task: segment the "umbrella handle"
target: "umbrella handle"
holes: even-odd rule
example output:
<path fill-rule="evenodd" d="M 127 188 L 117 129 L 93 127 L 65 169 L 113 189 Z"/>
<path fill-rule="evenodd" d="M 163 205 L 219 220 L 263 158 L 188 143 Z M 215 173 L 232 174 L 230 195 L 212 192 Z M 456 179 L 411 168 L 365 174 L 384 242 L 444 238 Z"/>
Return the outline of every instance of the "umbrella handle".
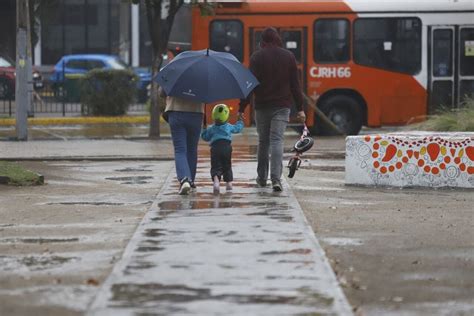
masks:
<path fill-rule="evenodd" d="M 203 119 L 203 127 L 206 128 L 207 126 L 206 111 L 206 104 L 204 104 L 204 108 Z"/>

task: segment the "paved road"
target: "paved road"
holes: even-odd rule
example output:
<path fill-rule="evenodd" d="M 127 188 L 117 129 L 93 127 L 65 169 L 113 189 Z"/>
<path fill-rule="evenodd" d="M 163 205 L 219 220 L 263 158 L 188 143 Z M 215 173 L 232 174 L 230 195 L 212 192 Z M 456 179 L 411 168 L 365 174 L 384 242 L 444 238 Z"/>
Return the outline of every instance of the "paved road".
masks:
<path fill-rule="evenodd" d="M 46 186 L 19 188 L 0 185 L 0 315 L 82 315 L 96 295 L 125 248 L 139 223 L 164 183 L 172 165 L 172 161 L 157 161 L 172 155 L 169 139 L 157 141 L 116 139 L 99 141 L 93 140 L 14 142 L 0 142 L 0 154 L 4 157 L 32 160 L 40 153 L 39 161 L 21 161 L 22 165 L 45 175 Z M 288 181 L 327 256 L 349 301 L 358 315 L 472 315 L 474 311 L 473 297 L 474 239 L 472 208 L 474 197 L 471 191 L 374 188 L 344 186 L 344 138 L 319 138 L 295 177 Z M 255 129 L 246 128 L 243 135 L 236 135 L 234 162 L 246 164 L 255 157 Z M 200 219 L 203 212 L 218 213 L 211 206 L 210 183 L 204 183 L 199 192 L 210 210 L 199 209 L 174 211 L 163 219 L 163 223 L 177 225 L 179 214 L 190 220 Z M 247 208 L 237 208 L 237 202 L 246 202 L 249 195 L 255 201 L 257 193 L 249 194 L 250 188 L 237 186 L 232 201 L 225 194 L 219 201 L 230 202 L 242 218 L 251 217 L 259 221 L 266 216 L 246 216 Z M 208 163 L 203 159 L 199 177 L 207 182 Z M 285 147 L 288 151 L 296 135 L 288 137 Z M 207 145 L 202 143 L 200 157 L 208 152 Z M 223 245 L 234 246 L 222 237 L 216 237 Z M 254 164 L 249 167 L 249 179 L 253 178 Z M 282 225 L 276 218 L 267 223 Z M 259 195 L 262 203 L 271 198 Z M 265 212 L 257 203 L 256 211 Z M 230 212 L 229 208 L 222 208 L 219 212 Z M 202 304 L 204 300 L 197 300 L 192 304 Z M 70 158 L 75 161 L 55 161 Z M 186 217 L 186 213 L 201 216 Z M 172 195 L 163 193 L 166 200 Z M 216 219 L 214 215 L 202 219 Z"/>

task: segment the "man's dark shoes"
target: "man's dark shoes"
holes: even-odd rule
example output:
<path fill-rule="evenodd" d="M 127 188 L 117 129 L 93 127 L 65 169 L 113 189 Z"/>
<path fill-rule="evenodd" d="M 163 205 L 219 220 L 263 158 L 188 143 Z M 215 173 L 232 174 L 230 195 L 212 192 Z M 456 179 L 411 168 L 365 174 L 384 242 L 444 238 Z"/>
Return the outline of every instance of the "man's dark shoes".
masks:
<path fill-rule="evenodd" d="M 282 186 L 280 180 L 272 180 L 272 187 L 274 192 L 281 192 L 282 190 Z"/>

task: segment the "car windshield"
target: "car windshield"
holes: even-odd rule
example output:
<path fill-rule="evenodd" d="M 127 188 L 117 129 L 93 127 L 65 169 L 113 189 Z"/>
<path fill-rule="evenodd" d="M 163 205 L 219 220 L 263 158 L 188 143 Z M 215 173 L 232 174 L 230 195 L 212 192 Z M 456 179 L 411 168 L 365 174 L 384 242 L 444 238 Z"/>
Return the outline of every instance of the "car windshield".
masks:
<path fill-rule="evenodd" d="M 9 61 L 2 57 L 0 57 L 0 67 L 13 67 L 13 63 L 12 65 Z"/>
<path fill-rule="evenodd" d="M 128 65 L 126 63 L 121 60 L 117 58 L 113 59 L 111 59 L 109 60 L 110 66 L 114 69 L 127 69 L 128 67 Z"/>

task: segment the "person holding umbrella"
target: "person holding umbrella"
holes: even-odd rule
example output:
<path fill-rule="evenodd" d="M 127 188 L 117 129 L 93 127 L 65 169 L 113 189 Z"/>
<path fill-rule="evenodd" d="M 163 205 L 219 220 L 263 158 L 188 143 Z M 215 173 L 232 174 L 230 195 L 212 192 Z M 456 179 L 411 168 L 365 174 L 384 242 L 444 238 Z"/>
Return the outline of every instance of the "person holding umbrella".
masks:
<path fill-rule="evenodd" d="M 203 118 L 204 104 L 227 99 L 238 99 L 245 98 L 259 83 L 253 74 L 236 59 L 231 53 L 217 52 L 207 49 L 205 50 L 183 52 L 178 55 L 158 73 L 155 79 L 167 97 L 167 104 L 165 112 L 168 116 L 175 150 L 175 158 L 177 177 L 180 182 L 179 194 L 188 194 L 194 184 L 197 161 L 197 145 L 199 140 Z"/>
<path fill-rule="evenodd" d="M 166 97 L 166 106 L 164 114 L 170 126 L 171 134 L 174 148 L 176 173 L 179 184 L 179 189 L 178 194 L 183 195 L 188 195 L 191 189 L 196 187 L 194 183 L 197 166 L 197 159 L 198 145 L 201 129 L 201 124 L 203 120 L 204 107 L 203 103 L 172 96 L 167 96 L 162 87 L 160 87 L 159 92 L 161 97 Z"/>
<path fill-rule="evenodd" d="M 257 176 L 256 181 L 258 186 L 266 187 L 269 172 L 273 191 L 282 191 L 281 179 L 283 164 L 283 147 L 284 133 L 289 120 L 290 108 L 294 102 L 297 109 L 297 120 L 303 124 L 306 118 L 303 108 L 303 97 L 299 81 L 295 57 L 291 52 L 282 47 L 282 41 L 276 29 L 270 26 L 262 31 L 260 49 L 253 53 L 250 60 L 250 70 L 261 83 L 254 91 L 257 132 L 258 136 L 257 167 Z M 239 107 L 239 115 L 243 117 L 244 110 L 250 101 L 249 97 L 241 100 Z"/>

